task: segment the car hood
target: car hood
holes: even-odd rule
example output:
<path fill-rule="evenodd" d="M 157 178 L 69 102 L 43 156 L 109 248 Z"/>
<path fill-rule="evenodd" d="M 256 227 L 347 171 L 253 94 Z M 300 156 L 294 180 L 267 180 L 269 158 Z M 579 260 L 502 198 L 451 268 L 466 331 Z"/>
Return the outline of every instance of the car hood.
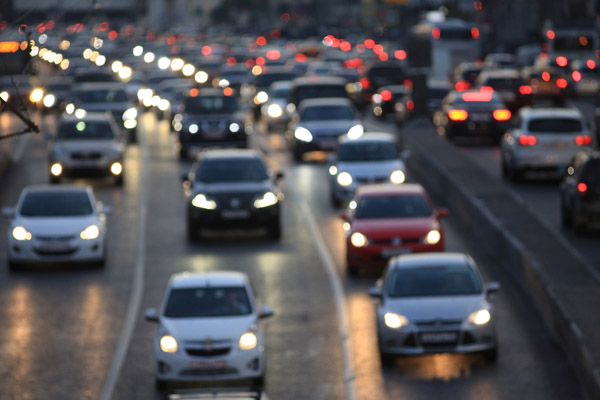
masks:
<path fill-rule="evenodd" d="M 361 121 L 357 120 L 332 120 L 330 121 L 301 121 L 298 125 L 308 129 L 312 133 L 317 133 L 321 131 L 325 132 L 330 131 L 341 131 L 346 132 L 353 126 L 361 124 Z"/>
<path fill-rule="evenodd" d="M 85 216 L 67 217 L 63 216 L 57 217 L 19 217 L 14 220 L 12 226 L 24 226 L 33 236 L 37 235 L 60 236 L 79 235 L 84 229 L 93 224 L 100 225 L 95 215 Z"/>
<path fill-rule="evenodd" d="M 349 173 L 354 177 L 382 176 L 387 175 L 396 170 L 400 170 L 405 171 L 405 166 L 403 162 L 397 159 L 395 160 L 378 161 L 358 162 L 338 162 L 337 167 L 338 171 L 345 171 Z"/>
<path fill-rule="evenodd" d="M 232 182 L 224 183 L 196 184 L 194 187 L 194 193 L 209 193 L 213 194 L 234 192 L 239 193 L 251 193 L 264 191 L 264 192 L 272 190 L 272 188 L 268 181 L 259 181 L 255 182 Z"/>
<path fill-rule="evenodd" d="M 481 295 L 462 295 L 458 296 L 443 296 L 414 298 L 386 298 L 385 307 L 385 312 L 393 312 L 406 316 L 410 322 L 434 320 L 438 319 L 443 320 L 463 320 L 469 316 L 469 314 L 484 307 L 484 303 Z"/>
<path fill-rule="evenodd" d="M 197 318 L 161 318 L 161 323 L 164 329 L 179 340 L 187 341 L 188 340 L 201 340 L 209 337 L 213 340 L 219 340 L 230 339 L 236 342 L 243 333 L 247 332 L 252 325 L 256 323 L 256 318 L 253 314 L 248 316 Z"/>
<path fill-rule="evenodd" d="M 376 219 L 356 219 L 352 221 L 352 232 L 358 231 L 371 238 L 383 238 L 400 234 L 408 236 L 424 236 L 430 229 L 440 229 L 440 224 L 433 216 L 428 217 L 404 218 Z"/>
<path fill-rule="evenodd" d="M 87 151 L 101 152 L 114 151 L 119 150 L 119 143 L 113 140 L 62 140 L 56 142 L 53 148 L 56 151 L 72 152 Z"/>

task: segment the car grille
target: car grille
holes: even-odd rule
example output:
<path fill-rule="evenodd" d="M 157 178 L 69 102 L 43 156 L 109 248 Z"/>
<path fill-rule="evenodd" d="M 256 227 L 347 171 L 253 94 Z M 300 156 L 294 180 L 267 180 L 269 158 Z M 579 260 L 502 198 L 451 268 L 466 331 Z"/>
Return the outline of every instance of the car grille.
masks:
<path fill-rule="evenodd" d="M 246 209 L 250 207 L 252 202 L 257 194 L 255 193 L 219 193 L 210 196 L 215 198 L 220 208 L 231 209 L 241 208 L 242 209 Z"/>
<path fill-rule="evenodd" d="M 77 250 L 77 248 L 66 247 L 64 248 L 54 248 L 56 249 L 50 248 L 37 248 L 36 247 L 35 252 L 40 255 L 69 255 L 74 254 Z"/>
<path fill-rule="evenodd" d="M 186 353 L 191 356 L 204 357 L 210 357 L 226 355 L 232 350 L 229 346 L 224 348 L 213 348 L 209 349 L 205 348 L 186 348 Z"/>
<path fill-rule="evenodd" d="M 388 178 L 387 176 L 382 176 L 384 177 L 357 177 L 356 179 L 359 184 L 366 184 L 379 183 L 383 183 L 387 182 Z"/>
<path fill-rule="evenodd" d="M 68 241 L 73 240 L 77 237 L 75 235 L 55 236 L 47 236 L 41 235 L 37 236 L 34 238 L 40 241 Z"/>
<path fill-rule="evenodd" d="M 84 152 L 80 153 L 72 153 L 70 156 L 71 159 L 76 160 L 97 160 L 101 158 L 102 158 L 102 153 L 94 152 Z"/>
<path fill-rule="evenodd" d="M 432 328 L 437 326 L 441 327 L 456 326 L 460 327 L 461 323 L 462 325 L 462 320 L 432 320 L 428 321 L 417 321 L 416 324 L 419 328 Z"/>
<path fill-rule="evenodd" d="M 393 243 L 394 238 L 373 238 L 375 239 L 371 239 L 371 243 L 375 244 L 376 245 L 392 245 Z M 410 238 L 402 237 L 401 240 L 402 240 L 401 244 L 404 245 L 418 244 L 421 240 L 421 237 L 414 237 Z"/>
<path fill-rule="evenodd" d="M 226 375 L 237 374 L 238 370 L 235 368 L 224 368 L 222 369 L 185 369 L 180 372 L 180 375 L 185 376 L 200 376 L 221 375 Z"/>

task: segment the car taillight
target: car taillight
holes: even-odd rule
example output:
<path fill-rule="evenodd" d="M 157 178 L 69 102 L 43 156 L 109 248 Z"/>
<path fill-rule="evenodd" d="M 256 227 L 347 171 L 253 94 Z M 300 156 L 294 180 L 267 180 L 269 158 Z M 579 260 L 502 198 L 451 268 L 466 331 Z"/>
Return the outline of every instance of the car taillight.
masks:
<path fill-rule="evenodd" d="M 494 91 L 493 87 L 489 86 L 481 86 L 480 89 L 481 92 L 492 92 Z"/>
<path fill-rule="evenodd" d="M 461 81 L 456 82 L 455 86 L 455 90 L 459 91 L 463 91 L 471 89 L 472 86 L 469 82 L 464 80 L 459 80 Z"/>
<path fill-rule="evenodd" d="M 465 121 L 468 117 L 468 112 L 465 110 L 455 109 L 453 109 L 448 112 L 448 118 L 453 121 Z"/>
<path fill-rule="evenodd" d="M 578 192 L 582 194 L 586 192 L 587 190 L 587 185 L 584 183 L 582 182 L 578 184 L 577 187 Z"/>
<path fill-rule="evenodd" d="M 587 135 L 579 135 L 575 137 L 575 143 L 579 146 L 587 146 L 591 145 L 592 141 L 592 140 L 591 136 Z"/>
<path fill-rule="evenodd" d="M 360 84 L 363 90 L 364 89 L 368 89 L 370 86 L 370 80 L 368 78 L 364 77 L 360 79 Z"/>
<path fill-rule="evenodd" d="M 499 109 L 493 111 L 493 116 L 495 120 L 500 121 L 506 121 L 510 119 L 511 117 L 511 113 L 509 110 L 505 109 Z"/>
<path fill-rule="evenodd" d="M 414 101 L 410 100 L 408 100 L 406 104 L 406 106 L 407 110 L 412 112 L 414 109 Z"/>
<path fill-rule="evenodd" d="M 581 73 L 578 71 L 573 71 L 572 73 L 572 77 L 573 81 L 578 82 L 581 80 Z"/>
<path fill-rule="evenodd" d="M 476 27 L 472 27 L 471 30 L 471 35 L 473 39 L 478 39 L 480 35 L 479 29 Z"/>
<path fill-rule="evenodd" d="M 522 95 L 528 95 L 532 94 L 532 90 L 531 86 L 527 85 L 521 85 L 519 88 L 519 93 Z"/>
<path fill-rule="evenodd" d="M 537 139 L 535 136 L 527 135 L 523 135 L 519 137 L 519 143 L 523 146 L 535 146 L 537 143 Z"/>
<path fill-rule="evenodd" d="M 558 78 L 556 82 L 557 87 L 563 89 L 567 87 L 567 80 L 563 78 Z"/>
<path fill-rule="evenodd" d="M 406 79 L 403 81 L 403 85 L 407 87 L 407 88 L 411 88 L 413 87 L 413 83 L 412 80 L 408 79 Z"/>
<path fill-rule="evenodd" d="M 383 90 L 380 94 L 383 101 L 389 101 L 392 99 L 392 95 L 391 91 L 387 90 Z"/>

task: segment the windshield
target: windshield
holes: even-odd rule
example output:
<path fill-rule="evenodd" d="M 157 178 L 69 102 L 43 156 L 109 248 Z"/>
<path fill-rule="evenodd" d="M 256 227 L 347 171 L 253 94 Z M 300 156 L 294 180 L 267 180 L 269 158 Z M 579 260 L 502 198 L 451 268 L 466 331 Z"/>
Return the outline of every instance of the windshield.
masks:
<path fill-rule="evenodd" d="M 57 132 L 57 138 L 69 140 L 112 140 L 115 136 L 110 124 L 106 121 L 81 121 L 75 121 L 63 122 L 60 126 Z"/>
<path fill-rule="evenodd" d="M 79 190 L 75 191 L 60 190 L 55 192 L 50 191 L 36 192 L 31 192 L 26 195 L 21 205 L 20 214 L 27 217 L 44 217 L 67 216 L 80 216 L 93 214 L 93 206 L 87 193 Z"/>
<path fill-rule="evenodd" d="M 417 195 L 389 195 L 385 196 L 366 196 L 361 198 L 357 205 L 355 217 L 359 219 L 378 219 L 401 218 L 414 218 L 431 216 L 431 211 L 428 202 L 423 196 Z"/>
<path fill-rule="evenodd" d="M 528 130 L 535 133 L 539 132 L 548 133 L 578 133 L 582 132 L 583 128 L 581 121 L 579 119 L 567 118 L 547 118 L 545 119 L 536 119 L 529 121 Z"/>
<path fill-rule="evenodd" d="M 252 310 L 248 296 L 244 287 L 209 287 L 205 288 L 194 288 L 172 289 L 166 305 L 165 312 L 165 317 L 177 318 L 219 317 L 249 315 Z"/>
<path fill-rule="evenodd" d="M 339 161 L 350 162 L 358 162 L 379 161 L 397 159 L 397 153 L 393 143 L 383 142 L 361 142 L 359 143 L 346 143 L 341 146 L 338 157 Z"/>
<path fill-rule="evenodd" d="M 233 158 L 229 159 L 220 159 L 204 160 L 200 165 L 196 174 L 196 181 L 207 183 L 228 182 L 238 182 L 243 181 L 258 182 L 268 179 L 268 174 L 264 166 L 260 160 L 255 158 L 246 158 L 236 159 Z"/>
<path fill-rule="evenodd" d="M 117 102 L 127 102 L 128 98 L 124 90 L 120 89 L 100 89 L 96 90 L 89 90 L 78 92 L 75 96 L 84 103 L 94 103 Z"/>
<path fill-rule="evenodd" d="M 304 121 L 309 121 L 352 120 L 356 118 L 351 108 L 344 106 L 315 106 L 313 107 L 308 107 L 303 110 L 300 119 Z"/>
<path fill-rule="evenodd" d="M 306 85 L 302 86 L 297 86 L 295 94 L 297 104 L 303 99 L 312 98 L 337 97 L 341 97 L 344 98 L 348 97 L 347 92 L 344 85 Z"/>
<path fill-rule="evenodd" d="M 390 297 L 416 297 L 439 296 L 470 295 L 480 294 L 482 290 L 480 282 L 476 273 L 467 265 L 440 265 L 438 266 L 433 266 L 409 268 L 400 268 L 395 270 L 389 281 L 388 288 L 388 293 Z"/>
<path fill-rule="evenodd" d="M 237 112 L 239 110 L 236 98 L 222 95 L 215 95 L 211 96 L 207 95 L 203 95 L 198 97 L 188 97 L 185 101 L 185 109 L 187 113 L 194 114 L 228 114 Z"/>

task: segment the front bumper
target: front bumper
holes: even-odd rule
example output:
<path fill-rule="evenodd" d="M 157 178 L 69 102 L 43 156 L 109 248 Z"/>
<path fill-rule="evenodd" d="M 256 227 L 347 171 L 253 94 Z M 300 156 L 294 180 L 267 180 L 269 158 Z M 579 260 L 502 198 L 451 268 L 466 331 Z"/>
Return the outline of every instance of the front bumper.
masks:
<path fill-rule="evenodd" d="M 105 254 L 105 241 L 102 237 L 92 240 L 84 240 L 79 238 L 50 240 L 41 240 L 34 237 L 31 241 L 19 241 L 9 238 L 8 245 L 8 259 L 13 262 L 26 263 L 93 262 L 100 262 L 104 260 Z"/>
<path fill-rule="evenodd" d="M 425 244 L 421 239 L 404 239 L 402 244 L 394 245 L 392 243 L 382 244 L 372 244 L 364 247 L 358 248 L 354 246 L 347 239 L 347 259 L 348 265 L 363 268 L 382 268 L 386 266 L 390 258 L 397 255 L 424 252 L 439 252 L 444 251 L 444 241 L 443 239 L 434 245 Z"/>

